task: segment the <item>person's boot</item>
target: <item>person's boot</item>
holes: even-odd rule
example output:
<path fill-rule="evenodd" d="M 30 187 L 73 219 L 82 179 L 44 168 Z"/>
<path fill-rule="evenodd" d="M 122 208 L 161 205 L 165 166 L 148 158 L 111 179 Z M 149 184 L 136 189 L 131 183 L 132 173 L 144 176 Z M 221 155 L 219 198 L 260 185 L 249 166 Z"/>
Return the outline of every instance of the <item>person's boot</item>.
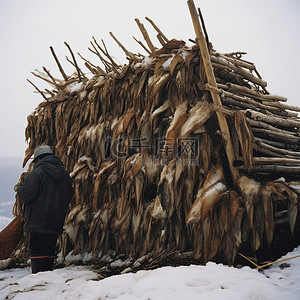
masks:
<path fill-rule="evenodd" d="M 52 271 L 54 267 L 54 258 L 33 258 L 32 257 L 31 262 L 32 273 L 35 274 L 39 272 L 46 271 Z"/>
<path fill-rule="evenodd" d="M 35 274 L 39 272 L 41 268 L 41 260 L 43 259 L 37 258 L 33 259 L 32 257 L 31 261 L 31 265 L 32 273 Z"/>
<path fill-rule="evenodd" d="M 54 267 L 54 258 L 47 258 L 46 261 L 46 265 L 47 271 L 53 271 Z"/>

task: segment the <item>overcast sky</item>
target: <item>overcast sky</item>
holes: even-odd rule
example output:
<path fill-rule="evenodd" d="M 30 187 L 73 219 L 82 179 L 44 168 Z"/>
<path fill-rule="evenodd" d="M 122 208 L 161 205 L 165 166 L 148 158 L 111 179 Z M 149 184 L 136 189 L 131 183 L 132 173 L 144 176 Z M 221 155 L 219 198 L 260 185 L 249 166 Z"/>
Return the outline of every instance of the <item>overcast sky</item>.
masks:
<path fill-rule="evenodd" d="M 139 18 L 145 25 L 157 46 L 159 46 L 151 27 L 144 17 L 149 17 L 155 22 L 169 39 L 174 38 L 186 40 L 195 36 L 186 0 L 80 0 L 0 0 L 0 95 L 1 99 L 0 120 L 0 134 L 1 140 L 0 157 L 18 156 L 23 158 L 26 147 L 24 135 L 27 117 L 43 99 L 40 95 L 33 93 L 34 89 L 26 80 L 28 78 L 41 88 L 48 87 L 41 81 L 29 73 L 44 66 L 54 75 L 60 76 L 48 46 L 53 46 L 59 59 L 70 76 L 74 69 L 65 60 L 65 56 L 70 56 L 64 42 L 69 42 L 74 52 L 78 52 L 98 65 L 98 59 L 88 49 L 90 41 L 94 35 L 99 42 L 104 39 L 110 53 L 124 63 L 126 58 L 109 36 L 109 30 L 132 52 L 144 52 L 131 36 L 142 39 L 134 19 Z M 288 97 L 288 104 L 299 106 L 300 43 L 299 39 L 300 19 L 300 0 L 194 0 L 197 7 L 201 7 L 210 39 L 215 49 L 220 52 L 241 51 L 247 52 L 246 59 L 254 62 L 263 79 L 268 82 L 268 90 L 272 93 Z"/>

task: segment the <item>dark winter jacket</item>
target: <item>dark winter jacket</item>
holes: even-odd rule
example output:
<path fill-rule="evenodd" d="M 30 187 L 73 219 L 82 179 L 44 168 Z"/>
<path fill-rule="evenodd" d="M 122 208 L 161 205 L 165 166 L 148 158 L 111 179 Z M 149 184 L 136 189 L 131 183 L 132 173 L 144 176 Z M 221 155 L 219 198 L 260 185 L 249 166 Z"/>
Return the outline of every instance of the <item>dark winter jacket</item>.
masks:
<path fill-rule="evenodd" d="M 31 232 L 37 232 L 62 233 L 63 226 L 66 213 L 68 206 L 73 196 L 73 192 L 70 178 L 64 167 L 64 165 L 58 157 L 53 155 L 48 155 L 40 160 L 36 165 L 32 172 L 28 175 L 19 190 L 19 195 L 25 207 L 24 215 L 25 219 L 24 230 Z"/>

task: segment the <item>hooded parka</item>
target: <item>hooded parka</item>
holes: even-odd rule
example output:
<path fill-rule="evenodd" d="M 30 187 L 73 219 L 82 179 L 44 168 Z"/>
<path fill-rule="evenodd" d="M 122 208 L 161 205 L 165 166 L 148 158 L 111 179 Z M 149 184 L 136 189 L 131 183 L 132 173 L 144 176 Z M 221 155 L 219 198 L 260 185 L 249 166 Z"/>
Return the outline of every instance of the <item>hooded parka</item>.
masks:
<path fill-rule="evenodd" d="M 66 171 L 62 162 L 56 155 L 47 155 L 40 160 L 26 178 L 23 185 L 19 188 L 19 195 L 24 205 L 24 230 L 29 232 L 52 233 L 60 234 L 63 230 L 64 221 L 67 209 L 73 195 L 73 191 L 69 175 Z"/>

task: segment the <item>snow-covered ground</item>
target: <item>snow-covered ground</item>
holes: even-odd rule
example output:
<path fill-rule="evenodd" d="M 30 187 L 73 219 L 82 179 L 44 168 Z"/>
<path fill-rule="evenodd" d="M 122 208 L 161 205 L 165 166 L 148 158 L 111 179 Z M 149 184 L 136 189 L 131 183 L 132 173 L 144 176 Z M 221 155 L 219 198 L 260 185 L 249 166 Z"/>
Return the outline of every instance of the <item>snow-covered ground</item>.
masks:
<path fill-rule="evenodd" d="M 71 266 L 49 272 L 43 272 L 36 274 L 31 274 L 30 269 L 15 269 L 0 271 L 0 299 L 44 299 L 89 299 L 102 300 L 106 299 L 131 300 L 142 299 L 147 300 L 174 299 L 207 299 L 211 300 L 218 299 L 227 300 L 257 299 L 266 300 L 296 300 L 300 299 L 300 258 L 284 261 L 285 265 L 278 263 L 262 273 L 248 267 L 239 269 L 209 262 L 206 266 L 197 266 L 165 267 L 150 271 L 144 271 L 114 276 L 104 279 L 89 266 Z M 284 258 L 300 255 L 300 246 L 293 251 L 287 254 Z"/>
<path fill-rule="evenodd" d="M 284 262 L 289 266 L 283 269 L 281 263 L 276 264 L 262 273 L 247 267 L 239 269 L 209 262 L 206 266 L 197 266 L 165 267 L 150 271 L 142 271 L 115 276 L 104 279 L 93 269 L 87 266 L 70 266 L 50 272 L 45 272 L 37 274 L 31 274 L 30 268 L 20 269 L 12 269 L 0 271 L 0 299 L 24 299 L 28 300 L 41 299 L 45 300 L 50 299 L 102 299 L 134 300 L 138 299 L 150 300 L 170 299 L 174 300 L 181 299 L 207 299 L 211 300 L 218 299 L 227 300 L 258 299 L 265 300 L 269 299 L 292 300 L 300 299 L 300 257 Z M 11 209 L 13 205 L 14 195 L 12 187 L 20 173 L 19 169 L 11 177 L 6 169 L 1 169 L 6 160 L 0 160 L 0 175 L 4 178 L 0 187 L 1 192 L 0 203 L 0 231 L 12 220 Z M 300 255 L 300 246 L 292 252 L 288 254 L 283 258 Z M 7 177 L 12 178 L 9 182 L 4 181 Z"/>

